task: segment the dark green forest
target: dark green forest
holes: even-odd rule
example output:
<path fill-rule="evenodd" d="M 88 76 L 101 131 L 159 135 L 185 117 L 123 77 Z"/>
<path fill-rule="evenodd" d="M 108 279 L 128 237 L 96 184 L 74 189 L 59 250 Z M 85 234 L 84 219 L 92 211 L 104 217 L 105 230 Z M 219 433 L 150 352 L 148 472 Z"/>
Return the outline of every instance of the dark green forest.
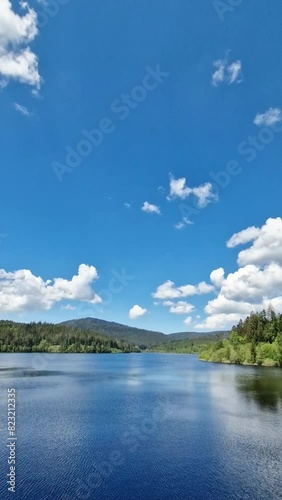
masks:
<path fill-rule="evenodd" d="M 31 323 L 27 324 L 1 320 L 0 323 L 0 352 L 50 352 L 73 353 L 98 353 L 139 352 L 139 348 L 129 343 L 116 339 L 112 339 L 103 336 L 92 331 L 85 331 L 60 325 L 44 323 Z"/>
<path fill-rule="evenodd" d="M 191 354 L 195 354 L 200 353 L 201 350 L 206 349 L 212 344 L 223 340 L 229 336 L 230 332 L 223 332 L 222 333 L 206 334 L 195 334 L 190 338 L 186 338 L 179 340 L 168 341 L 160 345 L 156 345 L 147 350 L 151 352 L 168 353 Z"/>
<path fill-rule="evenodd" d="M 204 347 L 199 350 L 199 358 L 204 361 L 218 362 L 240 364 L 246 364 L 264 366 L 278 366 L 282 367 L 282 314 L 276 314 L 271 305 L 268 309 L 258 313 L 252 313 L 247 317 L 245 321 L 240 320 L 237 326 L 234 326 L 229 339 L 223 339 Z"/>
<path fill-rule="evenodd" d="M 82 318 L 80 319 L 75 319 L 66 321 L 60 324 L 62 325 L 75 328 L 85 331 L 94 331 L 102 335 L 115 339 L 121 340 L 140 347 L 140 349 L 144 349 L 149 346 L 164 342 L 165 342 L 167 337 L 164 333 L 136 328 L 114 322 L 111 322 L 95 318 Z"/>
<path fill-rule="evenodd" d="M 218 331 L 204 333 L 186 332 L 178 332 L 169 334 L 165 334 L 157 331 L 146 330 L 114 322 L 89 317 L 65 321 L 61 323 L 61 325 L 86 331 L 93 331 L 104 336 L 121 340 L 130 344 L 137 345 L 142 350 L 154 348 L 153 349 L 158 350 L 158 346 L 167 342 L 171 343 L 173 341 L 196 338 L 213 336 L 224 333 L 229 334 L 230 332 L 216 332 Z M 164 349 L 159 350 L 161 352 L 171 352 Z"/>

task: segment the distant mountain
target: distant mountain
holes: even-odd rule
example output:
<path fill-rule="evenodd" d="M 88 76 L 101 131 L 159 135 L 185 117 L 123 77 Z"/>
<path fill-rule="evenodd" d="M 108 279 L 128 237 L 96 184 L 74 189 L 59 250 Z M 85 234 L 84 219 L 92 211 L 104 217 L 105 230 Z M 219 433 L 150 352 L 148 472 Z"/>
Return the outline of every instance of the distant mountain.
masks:
<path fill-rule="evenodd" d="M 149 346 L 156 345 L 165 342 L 167 336 L 164 333 L 146 330 L 128 326 L 95 318 L 89 318 L 76 319 L 63 322 L 60 324 L 74 328 L 79 328 L 77 329 L 94 331 L 97 333 L 105 335 L 114 339 L 123 340 L 141 348 L 145 348 Z"/>
<path fill-rule="evenodd" d="M 89 318 L 84 318 L 71 320 L 60 323 L 62 325 L 83 330 L 93 331 L 99 334 L 105 335 L 114 339 L 123 340 L 141 348 L 142 349 L 153 346 L 172 341 L 198 338 L 202 336 L 212 335 L 213 336 L 217 334 L 227 333 L 229 332 L 207 332 L 203 333 L 191 332 L 184 332 L 174 333 L 166 335 L 161 332 L 152 331 L 129 326 L 114 322 L 111 322 L 95 318 L 87 317 Z"/>

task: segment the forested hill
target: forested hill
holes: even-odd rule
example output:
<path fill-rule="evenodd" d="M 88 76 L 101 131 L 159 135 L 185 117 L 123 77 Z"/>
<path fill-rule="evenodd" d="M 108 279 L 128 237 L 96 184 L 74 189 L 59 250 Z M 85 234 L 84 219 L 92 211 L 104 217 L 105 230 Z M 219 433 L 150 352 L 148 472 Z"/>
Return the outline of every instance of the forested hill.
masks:
<path fill-rule="evenodd" d="M 79 328 L 83 331 L 91 330 L 115 339 L 123 340 L 132 344 L 137 345 L 141 348 L 145 348 L 149 346 L 161 343 L 165 341 L 167 336 L 163 333 L 159 332 L 141 329 L 99 319 L 95 318 L 84 318 L 80 319 L 76 319 L 63 322 L 59 324 L 69 327 Z"/>
<path fill-rule="evenodd" d="M 75 353 L 100 353 L 123 352 L 139 352 L 139 349 L 130 344 L 117 339 L 111 339 L 98 333 L 91 331 L 84 331 L 62 325 L 57 325 L 45 323 L 18 323 L 10 321 L 0 321 L 0 352 L 52 352 Z"/>
<path fill-rule="evenodd" d="M 106 352 L 136 352 L 154 347 L 156 351 L 165 352 L 177 352 L 177 348 L 184 352 L 194 352 L 195 346 L 208 343 L 207 340 L 219 340 L 215 335 L 219 333 L 221 338 L 222 332 L 217 332 L 204 334 L 188 332 L 165 335 L 164 333 L 135 328 L 113 322 L 109 322 L 94 318 L 81 319 L 68 321 L 59 324 L 43 323 L 22 323 L 0 320 L 0 352 L 91 352 L 95 353 Z M 158 350 L 156 346 L 164 346 L 171 343 L 171 347 L 162 347 Z M 188 341 L 187 345 L 180 344 L 181 340 Z"/>
<path fill-rule="evenodd" d="M 166 334 L 159 332 L 141 329 L 117 323 L 89 317 L 89 318 L 76 319 L 63 322 L 62 325 L 78 328 L 82 330 L 94 330 L 94 331 L 112 338 L 123 340 L 134 345 L 138 345 L 141 349 L 145 349 L 175 340 L 190 339 L 194 338 L 198 339 L 203 336 L 213 336 L 219 334 L 228 333 L 226 332 L 208 332 L 204 333 L 186 332 L 174 333 L 166 335 Z"/>

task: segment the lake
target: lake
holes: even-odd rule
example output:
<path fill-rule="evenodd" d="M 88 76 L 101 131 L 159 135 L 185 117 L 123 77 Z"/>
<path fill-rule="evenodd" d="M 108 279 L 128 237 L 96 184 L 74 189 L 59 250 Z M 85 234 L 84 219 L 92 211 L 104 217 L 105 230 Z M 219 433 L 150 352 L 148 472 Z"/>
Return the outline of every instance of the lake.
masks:
<path fill-rule="evenodd" d="M 92 499 L 107 500 L 266 500 L 282 498 L 282 370 L 276 369 L 224 365 L 199 362 L 196 356 L 164 354 L 47 355 L 35 354 L 0 354 L 0 464 L 0 499 L 12 498 L 22 500 L 80 500 Z M 16 389 L 16 494 L 7 491 L 8 453 L 7 442 L 7 389 Z"/>

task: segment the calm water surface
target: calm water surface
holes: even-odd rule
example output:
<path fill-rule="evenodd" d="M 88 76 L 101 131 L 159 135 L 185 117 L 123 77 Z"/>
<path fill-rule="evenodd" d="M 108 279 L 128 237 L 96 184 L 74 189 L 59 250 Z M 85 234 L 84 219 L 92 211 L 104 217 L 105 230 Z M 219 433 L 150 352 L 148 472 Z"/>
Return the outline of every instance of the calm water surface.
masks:
<path fill-rule="evenodd" d="M 36 354 L 0 354 L 0 498 L 22 500 L 85 500 L 89 499 L 110 500 L 266 500 L 282 498 L 282 370 L 276 369 L 230 366 L 199 362 L 195 356 L 150 354 L 110 355 L 48 355 L 43 358 Z M 7 445 L 7 388 L 16 388 L 17 395 L 17 493 L 7 493 L 6 481 L 8 452 Z"/>

